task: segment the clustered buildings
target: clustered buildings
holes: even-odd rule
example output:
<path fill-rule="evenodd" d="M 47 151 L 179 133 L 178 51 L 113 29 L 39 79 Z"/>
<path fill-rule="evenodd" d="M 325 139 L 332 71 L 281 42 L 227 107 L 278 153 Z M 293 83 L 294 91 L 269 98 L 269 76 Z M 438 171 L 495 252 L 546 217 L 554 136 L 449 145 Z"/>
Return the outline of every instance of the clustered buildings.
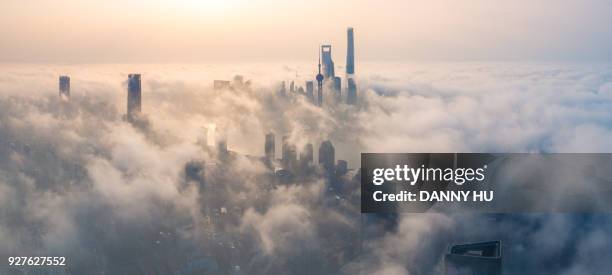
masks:
<path fill-rule="evenodd" d="M 345 77 L 346 87 L 343 94 L 342 83 L 342 78 L 336 74 L 335 66 L 332 57 L 332 45 L 326 44 L 320 46 L 318 64 L 318 70 L 314 80 L 307 80 L 305 83 L 305 89 L 301 86 L 296 85 L 295 81 L 291 81 L 289 87 L 289 93 L 287 93 L 286 82 L 282 81 L 278 92 L 281 97 L 286 97 L 289 95 L 298 95 L 305 96 L 309 102 L 318 106 L 323 106 L 325 95 L 330 96 L 333 101 L 337 103 L 345 103 L 351 105 L 357 104 L 357 88 L 355 79 L 354 48 L 354 31 L 350 26 L 347 30 L 347 52 Z M 315 80 L 317 84 L 317 90 L 315 96 L 314 85 Z M 217 81 L 222 82 L 220 79 L 215 82 L 215 88 Z M 330 92 L 325 92 L 326 89 Z"/>
<path fill-rule="evenodd" d="M 348 172 L 347 161 L 341 160 L 335 161 L 335 149 L 331 141 L 325 140 L 318 146 L 318 164 L 315 163 L 314 154 L 314 147 L 312 143 L 305 144 L 299 153 L 295 144 L 292 144 L 287 136 L 282 136 L 281 153 L 281 158 L 277 160 L 275 152 L 276 140 L 273 133 L 268 133 L 265 139 L 264 150 L 265 154 L 262 160 L 270 170 L 285 181 L 291 181 L 298 177 L 302 177 L 312 174 L 317 171 L 328 177 L 342 176 Z M 324 88 L 328 88 L 337 102 L 344 102 L 351 104 L 357 104 L 357 90 L 354 78 L 355 69 L 354 58 L 354 35 L 353 28 L 348 27 L 347 34 L 346 81 L 347 87 L 344 97 L 342 93 L 342 78 L 336 75 L 331 45 L 320 45 L 318 61 L 318 71 L 314 80 L 306 81 L 305 85 L 306 89 L 298 87 L 293 80 L 289 86 L 289 95 L 299 94 L 305 96 L 309 102 L 318 106 L 322 106 L 324 101 Z M 142 95 L 141 74 L 129 74 L 127 84 L 127 111 L 125 117 L 127 121 L 136 125 L 141 125 Z M 245 82 L 242 76 L 236 75 L 232 81 L 224 80 L 215 80 L 212 87 L 217 90 L 249 88 L 250 81 Z M 220 129 L 217 131 L 216 152 L 217 160 L 228 160 L 230 153 L 227 148 L 227 134 Z M 70 76 L 59 76 L 59 90 L 60 98 L 68 100 L 70 96 Z M 283 81 L 279 92 L 282 97 L 288 96 L 285 82 Z M 314 81 L 317 81 L 317 92 L 315 98 L 314 87 Z M 202 142 L 207 146 L 206 142 Z"/>
<path fill-rule="evenodd" d="M 322 178 L 326 180 L 329 202 L 338 203 L 338 208 L 342 209 L 342 200 L 348 201 L 352 205 L 358 205 L 358 200 L 349 194 L 359 194 L 350 190 L 358 187 L 359 172 L 352 178 L 347 177 L 349 171 L 347 160 L 336 160 L 335 148 L 330 140 L 324 140 L 319 144 L 315 161 L 315 144 L 305 143 L 299 150 L 288 136 L 280 135 L 280 158 L 277 153 L 277 135 L 272 132 L 266 134 L 263 146 L 264 152 L 262 157 L 244 155 L 240 156 L 236 153 L 228 150 L 228 139 L 226 130 L 219 126 L 215 132 L 214 146 L 209 146 L 207 127 L 198 140 L 198 144 L 212 158 L 191 160 L 184 165 L 185 183 L 196 183 L 200 192 L 201 210 L 210 226 L 206 234 L 210 238 L 209 249 L 203 254 L 195 252 L 187 264 L 175 274 L 191 274 L 194 270 L 216 273 L 222 270 L 232 271 L 226 274 L 241 274 L 241 266 L 247 266 L 253 254 L 248 254 L 252 243 L 244 236 L 227 234 L 225 229 L 238 226 L 244 210 L 237 206 L 229 206 L 223 198 L 227 198 L 228 186 L 236 183 L 237 179 L 232 176 L 237 172 L 231 164 L 237 157 L 245 157 L 251 160 L 261 162 L 267 169 L 267 173 L 258 177 L 257 181 L 272 188 L 276 185 L 303 182 Z M 359 102 L 355 77 L 354 42 L 354 29 L 349 27 L 347 31 L 347 42 L 345 76 L 346 88 L 342 89 L 342 78 L 336 74 L 332 53 L 332 45 L 321 45 L 319 49 L 317 71 L 314 79 L 305 81 L 305 88 L 291 81 L 287 90 L 285 80 L 281 84 L 279 92 L 280 97 L 303 96 L 309 102 L 319 107 L 323 106 L 325 94 L 334 102 L 355 105 Z M 501 274 L 501 251 L 499 242 L 488 242 L 472 244 L 452 246 L 445 258 L 445 273 L 450 274 L 461 268 L 476 266 L 488 274 Z M 136 126 L 142 125 L 142 87 L 140 74 L 129 74 L 127 84 L 127 109 L 125 120 Z M 332 257 L 337 253 L 345 252 L 344 248 L 350 247 L 348 257 L 356 257 L 360 248 L 358 232 L 341 232 L 343 234 L 327 236 L 330 255 L 322 255 Z M 242 76 L 238 75 L 232 80 L 214 80 L 213 89 L 219 90 L 244 89 L 250 87 L 250 81 L 244 81 Z M 59 79 L 59 97 L 64 101 L 70 100 L 70 76 L 61 75 Z M 177 243 L 176 234 L 160 232 L 151 237 L 159 245 L 161 239 L 169 243 Z M 152 267 L 141 263 L 135 263 L 119 270 L 131 268 L 145 272 Z M 162 265 L 168 271 L 175 271 L 178 263 Z M 381 219 L 395 220 L 394 216 L 385 216 Z M 474 251 L 479 253 L 475 259 Z"/>

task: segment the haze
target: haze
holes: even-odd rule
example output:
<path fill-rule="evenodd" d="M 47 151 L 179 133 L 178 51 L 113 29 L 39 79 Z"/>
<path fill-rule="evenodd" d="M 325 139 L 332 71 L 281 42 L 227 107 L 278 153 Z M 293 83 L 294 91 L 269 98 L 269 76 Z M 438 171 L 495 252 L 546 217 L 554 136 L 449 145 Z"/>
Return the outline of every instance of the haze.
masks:
<path fill-rule="evenodd" d="M 612 2 L 595 0 L 539 1 L 355 1 L 202 0 L 163 1 L 159 0 L 100 1 L 48 0 L 30 1 L 4 0 L 0 5 L 0 61 L 9 62 L 224 62 L 313 60 L 319 43 L 333 43 L 334 57 L 340 65 L 344 61 L 346 42 L 345 33 L 347 25 L 355 28 L 357 58 L 362 61 L 401 61 L 405 60 L 434 61 L 488 60 L 495 61 L 566 61 L 612 61 L 612 18 L 608 14 L 612 7 Z"/>

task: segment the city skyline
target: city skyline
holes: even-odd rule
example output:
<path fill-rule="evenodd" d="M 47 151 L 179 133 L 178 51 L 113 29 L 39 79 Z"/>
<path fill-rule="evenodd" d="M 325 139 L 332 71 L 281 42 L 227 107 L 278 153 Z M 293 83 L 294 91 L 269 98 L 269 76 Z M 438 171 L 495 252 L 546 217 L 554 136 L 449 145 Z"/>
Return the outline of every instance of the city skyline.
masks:
<path fill-rule="evenodd" d="M 230 274 L 403 274 L 600 274 L 612 271 L 612 192 L 612 154 L 612 35 L 611 0 L 488 1 L 484 0 L 385 1 L 347 0 L 328 1 L 234 0 L 44 0 L 30 1 L 6 0 L 0 2 L 0 242 L 5 264 L 0 266 L 0 274 Z"/>
<path fill-rule="evenodd" d="M 318 180 L 284 186 L 292 178 L 280 168 L 275 176 L 261 159 L 265 156 L 266 133 L 275 128 L 275 157 L 282 168 L 282 138 L 289 135 L 288 167 L 303 156 L 317 166 L 323 160 L 330 171 L 333 158 L 319 158 L 322 150 L 331 156 L 332 148 L 320 150 L 323 140 L 332 140 L 335 173 L 354 178 L 356 164 L 351 165 L 351 154 L 360 152 L 477 151 L 609 152 L 610 147 L 609 113 L 612 95 L 609 66 L 486 66 L 462 64 L 458 67 L 426 67 L 364 66 L 356 60 L 360 86 L 369 92 L 369 107 L 345 113 L 346 103 L 318 108 L 303 99 L 291 104 L 279 97 L 275 86 L 264 86 L 271 80 L 289 82 L 295 74 L 280 66 L 241 68 L 222 71 L 229 80 L 233 71 L 265 71 L 259 78 L 245 77 L 259 93 L 237 90 L 213 90 L 212 68 L 174 66 L 142 66 L 139 71 L 123 66 L 83 66 L 70 75 L 71 93 L 70 104 L 63 104 L 58 97 L 58 77 L 66 66 L 46 67 L 35 65 L 4 67 L 2 113 L 2 171 L 6 176 L 0 183 L 9 206 L 23 196 L 55 215 L 35 215 L 40 208 L 18 208 L 12 211 L 41 221 L 48 236 L 40 249 L 53 252 L 58 242 L 67 243 L 66 251 L 97 250 L 92 255 L 64 252 L 79 270 L 110 270 L 110 274 L 136 267 L 156 266 L 172 271 L 191 266 L 189 258 L 219 264 L 224 271 L 236 265 L 249 273 L 282 273 L 330 263 L 332 271 L 344 266 L 366 273 L 393 266 L 410 273 L 432 274 L 440 256 L 449 253 L 444 245 L 461 245 L 475 241 L 497 240 L 526 250 L 504 250 L 504 272 L 523 275 L 526 268 L 534 274 L 557 273 L 579 269 L 588 274 L 607 268 L 608 250 L 594 261 L 557 250 L 541 250 L 541 236 L 552 236 L 542 241 L 555 242 L 549 228 L 570 232 L 588 232 L 562 242 L 565 247 L 584 245 L 580 250 L 597 256 L 601 249 L 599 238 L 611 219 L 598 216 L 530 215 L 494 222 L 487 216 L 407 216 L 398 220 L 397 233 L 391 232 L 365 241 L 361 247 L 376 245 L 381 249 L 359 251 L 361 226 L 355 210 L 345 208 L 352 189 Z M 142 111 L 151 124 L 147 131 L 125 122 L 129 73 L 142 73 Z M 5 224 L 1 227 L 20 239 L 31 238 L 34 223 Z M 202 128 L 218 122 L 228 126 L 228 139 L 219 145 L 215 135 L 204 135 Z M 402 254 L 378 265 L 380 254 L 396 250 L 396 242 L 402 242 Z M 528 259 L 537 258 L 554 261 L 563 256 L 570 265 L 553 267 Z M 217 232 L 208 239 L 181 238 L 183 232 Z M 257 262 L 250 266 L 252 251 L 276 264 L 269 268 Z M 120 257 L 131 261 L 116 261 L 116 245 L 140 252 Z M 349 251 L 346 261 L 330 262 L 319 254 L 332 255 Z M 301 259 L 289 265 L 273 260 L 291 252 L 290 259 Z M 226 191 L 235 188 L 247 196 L 235 201 Z M 322 244 L 303 256 L 302 243 Z M 57 186 L 67 191 L 52 197 L 44 195 Z M 107 221 L 123 218 L 131 223 L 125 226 Z M 526 222 L 545 226 L 518 230 Z M 11 238 L 4 237 L 17 249 L 26 249 Z M 111 235 L 97 234 L 94 228 L 118 233 Z M 304 69 L 310 73 L 316 68 L 314 60 Z M 179 209 L 167 215 L 162 205 Z M 89 264 L 97 259 L 108 261 L 109 265 Z M 221 155 L 231 162 L 228 174 Z M 428 241 L 414 245 L 412 236 Z M 363 263 L 359 254 L 377 261 Z M 192 255 L 188 247 L 193 244 L 200 248 Z M 160 255 L 173 261 L 151 261 Z M 408 262 L 428 261 L 418 266 L 404 264 Z M 199 75 L 196 82 L 188 81 L 190 75 Z M 138 224 L 150 224 L 143 233 Z M 73 215 L 74 208 L 86 214 Z M 338 232 L 342 234 L 322 234 L 318 232 Z M 74 228 L 67 235 L 65 228 Z"/>
<path fill-rule="evenodd" d="M 436 1 L 432 2 L 400 1 L 385 2 L 385 5 L 366 1 L 347 1 L 295 3 L 272 0 L 250 1 L 238 0 L 172 1 L 89 1 L 85 3 L 71 0 L 39 1 L 36 6 L 26 2 L 10 0 L 0 4 L 0 33 L 4 42 L 0 47 L 0 62 L 197 62 L 298 61 L 311 60 L 313 52 L 312 44 L 330 44 L 337 48 L 346 48 L 345 27 L 350 26 L 357 28 L 355 55 L 363 61 L 611 61 L 612 32 L 607 28 L 612 22 L 606 14 L 612 7 L 610 2 L 594 0 L 584 1 L 539 1 L 535 3 L 500 3 L 492 4 L 487 1 Z M 334 57 L 337 64 L 345 64 L 345 54 Z"/>

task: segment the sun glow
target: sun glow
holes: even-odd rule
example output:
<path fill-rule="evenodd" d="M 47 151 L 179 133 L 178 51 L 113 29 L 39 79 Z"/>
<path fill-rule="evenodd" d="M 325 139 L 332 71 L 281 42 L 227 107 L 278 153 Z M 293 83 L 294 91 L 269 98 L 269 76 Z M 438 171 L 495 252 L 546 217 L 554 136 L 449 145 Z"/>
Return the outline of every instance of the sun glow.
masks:
<path fill-rule="evenodd" d="M 178 3 L 184 3 L 184 8 L 190 9 L 194 9 L 197 11 L 202 11 L 216 13 L 222 12 L 226 12 L 230 11 L 234 9 L 240 4 L 240 0 L 183 0 Z"/>

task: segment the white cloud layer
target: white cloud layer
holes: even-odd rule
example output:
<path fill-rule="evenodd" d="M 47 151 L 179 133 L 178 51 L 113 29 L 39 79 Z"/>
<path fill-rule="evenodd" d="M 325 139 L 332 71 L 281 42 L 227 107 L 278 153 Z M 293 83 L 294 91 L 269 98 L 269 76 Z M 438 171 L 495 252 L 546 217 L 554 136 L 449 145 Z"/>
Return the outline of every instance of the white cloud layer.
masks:
<path fill-rule="evenodd" d="M 202 126 L 228 130 L 228 148 L 243 155 L 262 156 L 265 132 L 276 131 L 277 145 L 284 134 L 300 147 L 310 141 L 317 145 L 328 137 L 336 145 L 336 157 L 346 159 L 354 169 L 359 165 L 359 152 L 612 152 L 612 66 L 604 64 L 361 64 L 358 80 L 362 102 L 358 107 L 328 104 L 321 110 L 300 99 L 291 102 L 276 96 L 278 81 L 296 79 L 299 85 L 313 76 L 310 64 L 286 66 L 281 64 L 203 65 L 0 65 L 0 244 L 0 255 L 32 254 L 40 252 L 69 255 L 78 270 L 116 265 L 118 258 L 140 252 L 144 244 L 148 251 L 199 251 L 213 250 L 218 243 L 229 243 L 250 254 L 246 259 L 223 254 L 252 273 L 331 273 L 430 274 L 440 269 L 439 260 L 448 243 L 502 238 L 507 257 L 504 263 L 507 274 L 606 274 L 612 269 L 608 260 L 612 255 L 612 218 L 608 215 L 402 215 L 392 222 L 394 230 L 387 231 L 375 217 L 361 214 L 344 199 L 327 198 L 323 180 L 269 189 L 263 164 L 243 156 L 211 181 L 221 184 L 202 193 L 197 186 L 185 182 L 184 165 L 191 160 L 204 159 L 212 163 L 213 157 L 195 143 L 203 134 Z M 146 129 L 135 128 L 120 119 L 125 110 L 126 75 L 132 72 L 143 73 L 143 110 L 150 124 Z M 222 238 L 208 220 L 219 213 L 202 213 L 203 203 L 219 204 L 214 208 L 240 212 L 239 220 L 228 220 Z M 212 91 L 212 79 L 229 79 L 238 72 L 254 82 L 251 91 Z M 57 77 L 62 73 L 72 76 L 71 103 L 62 105 L 57 96 Z M 164 244 L 171 236 L 179 236 L 175 244 Z"/>

